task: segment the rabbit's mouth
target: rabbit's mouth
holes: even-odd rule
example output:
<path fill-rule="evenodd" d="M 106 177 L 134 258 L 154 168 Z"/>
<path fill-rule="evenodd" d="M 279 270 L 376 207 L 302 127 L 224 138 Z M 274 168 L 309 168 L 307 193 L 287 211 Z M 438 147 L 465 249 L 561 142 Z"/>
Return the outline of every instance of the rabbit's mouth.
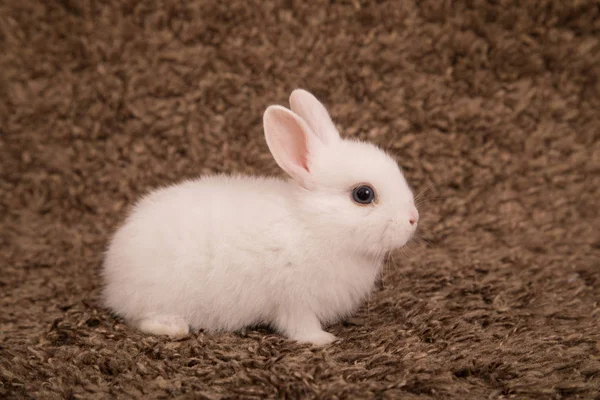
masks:
<path fill-rule="evenodd" d="M 382 232 L 380 241 L 382 245 L 384 245 L 386 251 L 391 252 L 407 245 L 414 237 L 416 230 L 416 226 L 411 225 L 411 228 L 406 228 L 402 226 L 396 220 L 390 219 L 386 224 Z"/>

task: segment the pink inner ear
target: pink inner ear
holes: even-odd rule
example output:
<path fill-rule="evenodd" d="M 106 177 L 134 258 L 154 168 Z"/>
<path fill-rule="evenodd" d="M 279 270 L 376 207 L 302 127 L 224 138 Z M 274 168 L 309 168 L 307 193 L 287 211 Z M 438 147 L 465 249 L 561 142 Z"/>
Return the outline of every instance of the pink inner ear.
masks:
<path fill-rule="evenodd" d="M 264 115 L 265 136 L 269 147 L 273 156 L 280 167 L 285 171 L 295 180 L 302 185 L 309 177 L 310 152 L 314 144 L 313 140 L 314 134 L 306 123 L 301 118 L 291 111 L 280 106 L 270 106 L 266 111 Z"/>
<path fill-rule="evenodd" d="M 294 143 L 290 146 L 282 142 L 282 147 L 286 149 L 289 157 L 293 160 L 295 164 L 301 167 L 308 172 L 310 172 L 308 165 L 308 150 L 306 133 L 302 129 L 295 119 L 291 116 L 285 115 L 285 124 L 291 135 L 279 136 L 280 140 L 287 140 Z"/>
<path fill-rule="evenodd" d="M 310 170 L 308 166 L 306 154 L 305 155 L 301 157 L 300 161 L 300 165 L 308 172 L 310 172 Z"/>
<path fill-rule="evenodd" d="M 299 156 L 298 160 L 299 165 L 304 168 L 307 172 L 310 172 L 308 165 L 307 154 L 308 151 L 305 140 L 300 146 L 302 146 L 303 150 Z"/>

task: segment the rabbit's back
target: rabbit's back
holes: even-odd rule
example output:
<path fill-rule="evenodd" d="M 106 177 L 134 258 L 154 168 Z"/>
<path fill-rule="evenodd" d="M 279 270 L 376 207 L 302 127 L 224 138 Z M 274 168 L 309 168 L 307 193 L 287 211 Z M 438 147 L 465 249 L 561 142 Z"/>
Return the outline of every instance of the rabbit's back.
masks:
<path fill-rule="evenodd" d="M 216 176 L 182 183 L 152 192 L 138 202 L 124 224 L 116 233 L 108 248 L 103 268 L 106 285 L 104 295 L 106 305 L 128 320 L 134 321 L 152 314 L 180 315 L 190 322 L 192 326 L 214 330 L 232 330 L 243 326 L 268 320 L 271 306 L 267 296 L 275 290 L 276 280 L 272 273 L 262 270 L 282 264 L 286 256 L 282 250 L 295 240 L 295 234 L 289 222 L 290 215 L 287 183 L 283 180 Z"/>

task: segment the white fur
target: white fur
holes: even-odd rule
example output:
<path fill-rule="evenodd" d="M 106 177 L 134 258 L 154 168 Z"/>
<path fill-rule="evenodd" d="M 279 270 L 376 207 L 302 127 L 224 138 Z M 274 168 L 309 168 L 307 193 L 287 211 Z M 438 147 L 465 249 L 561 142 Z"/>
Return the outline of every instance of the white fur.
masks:
<path fill-rule="evenodd" d="M 341 139 L 322 104 L 306 91 L 297 90 L 291 95 L 292 105 L 302 116 L 279 106 L 270 106 L 265 113 L 265 134 L 270 148 L 279 165 L 292 176 L 293 180 L 260 177 L 208 176 L 154 191 L 139 201 L 132 212 L 110 242 L 103 267 L 105 305 L 146 333 L 176 336 L 187 335 L 190 327 L 210 331 L 233 331 L 247 326 L 266 324 L 294 340 L 321 345 L 332 342 L 336 337 L 322 330 L 322 324 L 329 324 L 352 313 L 368 295 L 380 270 L 383 254 L 407 243 L 416 228 L 408 220 L 418 216 L 411 191 L 395 161 L 373 145 Z M 352 201 L 351 190 L 362 182 L 372 185 L 377 195 L 376 204 L 358 205 Z"/>

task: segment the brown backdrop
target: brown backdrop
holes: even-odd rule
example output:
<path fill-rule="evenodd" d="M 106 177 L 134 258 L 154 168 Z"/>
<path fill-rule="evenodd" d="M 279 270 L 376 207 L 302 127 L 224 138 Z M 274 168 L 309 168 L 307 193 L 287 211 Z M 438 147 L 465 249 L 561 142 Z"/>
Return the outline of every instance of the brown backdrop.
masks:
<path fill-rule="evenodd" d="M 277 1 L 182 1 L 7 0 L 0 2 L 0 216 L 0 398 L 77 398 L 195 396 L 206 399 L 275 397 L 342 398 L 597 398 L 600 387 L 600 248 L 598 207 L 600 192 L 600 4 L 594 0 L 480 1 Z M 368 139 L 393 151 L 417 192 L 436 182 L 422 206 L 421 241 L 391 258 L 377 291 L 355 317 L 330 329 L 344 341 L 323 350 L 297 345 L 263 329 L 223 335 L 194 334 L 180 342 L 142 336 L 97 306 L 99 264 L 107 239 L 132 202 L 151 187 L 207 172 L 277 173 L 262 136 L 261 114 L 269 103 L 287 104 L 288 93 L 299 85 L 312 91 L 329 106 L 344 135 Z"/>

